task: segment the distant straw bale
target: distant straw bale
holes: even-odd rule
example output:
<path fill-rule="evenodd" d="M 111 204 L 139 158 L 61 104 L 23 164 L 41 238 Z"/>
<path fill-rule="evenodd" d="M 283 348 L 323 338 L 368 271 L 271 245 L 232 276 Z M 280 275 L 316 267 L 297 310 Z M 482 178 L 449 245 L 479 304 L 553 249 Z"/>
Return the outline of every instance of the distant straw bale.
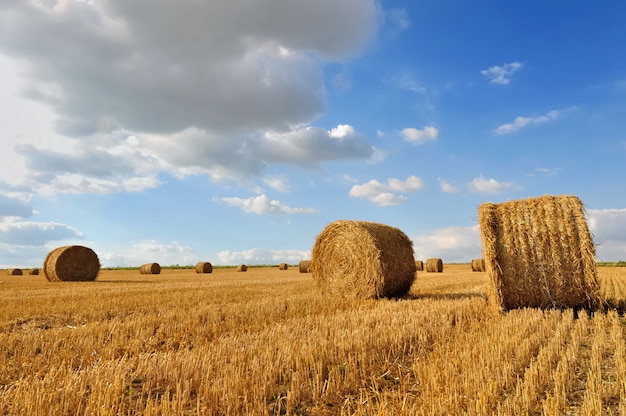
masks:
<path fill-rule="evenodd" d="M 141 265 L 140 270 L 139 268 L 140 274 L 160 274 L 161 270 L 160 264 L 155 262 L 151 263 L 148 263 Z"/>
<path fill-rule="evenodd" d="M 477 272 L 484 272 L 485 270 L 485 262 L 483 258 L 478 258 L 480 259 L 475 259 L 471 260 L 471 267 L 472 271 Z"/>
<path fill-rule="evenodd" d="M 288 270 L 288 264 L 286 263 L 280 263 L 279 266 L 279 270 Z"/>
<path fill-rule="evenodd" d="M 18 268 L 11 268 L 7 270 L 9 276 L 10 275 L 17 276 L 19 275 L 23 275 L 23 273 L 22 269 Z"/>
<path fill-rule="evenodd" d="M 313 247 L 310 269 L 314 280 L 324 293 L 328 293 L 357 298 L 374 298 L 402 296 L 409 291 L 415 279 L 416 271 L 412 242 L 400 229 L 379 223 L 348 220 L 341 220 L 328 224 L 318 236 Z"/>
<path fill-rule="evenodd" d="M 583 204 L 577 197 L 569 195 L 548 196 L 506 202 L 498 204 L 484 203 L 478 209 L 479 222 L 486 270 L 491 282 L 489 300 L 503 310 L 526 307 L 549 308 L 598 308 L 602 304 L 596 265 L 595 248 L 587 224 Z"/>
<path fill-rule="evenodd" d="M 237 271 L 240 272 L 246 272 L 247 270 L 247 266 L 245 264 L 241 264 L 237 266 Z"/>
<path fill-rule="evenodd" d="M 435 272 L 439 273 L 443 272 L 443 263 L 442 259 L 438 258 L 429 258 L 426 263 L 425 268 L 427 272 Z"/>
<path fill-rule="evenodd" d="M 209 262 L 198 262 L 196 265 L 195 269 L 196 273 L 202 274 L 211 273 L 212 273 L 212 264 Z"/>
<path fill-rule="evenodd" d="M 34 269 L 30 269 L 28 273 L 30 275 L 39 275 L 39 269 L 37 268 L 32 268 Z"/>
<path fill-rule="evenodd" d="M 423 271 L 424 269 L 424 262 L 421 260 L 417 260 L 416 262 L 415 260 L 416 270 L 419 271 Z"/>
<path fill-rule="evenodd" d="M 310 268 L 311 262 L 310 260 L 303 260 L 299 262 L 299 272 L 302 273 L 308 273 L 310 272 Z"/>
<path fill-rule="evenodd" d="M 95 281 L 100 269 L 100 263 L 98 257 L 94 251 L 87 247 L 75 245 L 59 247 L 51 251 L 44 260 L 43 270 L 47 280 L 54 282 L 63 281 Z"/>

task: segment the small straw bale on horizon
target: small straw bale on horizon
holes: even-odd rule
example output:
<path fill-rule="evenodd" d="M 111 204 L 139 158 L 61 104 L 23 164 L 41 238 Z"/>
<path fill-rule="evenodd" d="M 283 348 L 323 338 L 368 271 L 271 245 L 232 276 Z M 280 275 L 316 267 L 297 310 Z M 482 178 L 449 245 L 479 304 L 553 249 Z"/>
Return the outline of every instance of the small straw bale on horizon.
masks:
<path fill-rule="evenodd" d="M 517 200 L 497 204 L 484 202 L 478 209 L 479 222 L 486 272 L 491 282 L 489 300 L 503 311 L 525 307 L 548 308 L 599 308 L 602 303 L 595 254 L 595 248 L 586 220 L 584 207 L 579 198 L 571 195 L 547 196 Z"/>
<path fill-rule="evenodd" d="M 16 276 L 20 275 L 19 276 L 23 275 L 23 273 L 22 269 L 18 268 L 11 268 L 7 270 L 8 275 Z"/>
<path fill-rule="evenodd" d="M 281 270 L 288 270 L 288 264 L 286 263 L 280 263 L 278 267 L 280 271 Z"/>
<path fill-rule="evenodd" d="M 212 264 L 209 262 L 198 262 L 196 265 L 195 269 L 196 273 L 201 274 L 205 274 L 212 273 Z"/>
<path fill-rule="evenodd" d="M 151 262 L 153 263 L 147 263 L 142 265 L 139 270 L 141 275 L 142 274 L 160 274 L 161 270 L 160 264 L 155 262 Z"/>
<path fill-rule="evenodd" d="M 301 260 L 299 263 L 299 272 L 302 273 L 309 273 L 310 271 L 311 260 Z"/>
<path fill-rule="evenodd" d="M 485 270 L 485 262 L 484 258 L 480 258 L 476 259 L 472 259 L 471 262 L 471 267 L 472 271 L 477 272 L 484 272 Z"/>
<path fill-rule="evenodd" d="M 415 279 L 416 271 L 412 242 L 400 229 L 383 224 L 365 221 L 341 220 L 327 225 L 317 237 L 313 248 L 310 268 L 314 280 L 323 292 L 348 297 L 368 299 L 386 297 L 396 297 L 404 295 L 409 291 Z"/>
<path fill-rule="evenodd" d="M 67 281 L 95 281 L 98 275 L 100 268 L 100 263 L 97 254 L 91 249 L 87 247 L 76 245 L 59 247 L 53 250 L 47 255 L 44 261 L 43 271 L 47 280 L 52 282 Z"/>
<path fill-rule="evenodd" d="M 439 273 L 443 272 L 443 262 L 441 258 L 428 258 L 426 262 L 425 268 L 427 273 L 428 272 L 434 272 Z"/>
<path fill-rule="evenodd" d="M 237 272 L 246 272 L 248 267 L 245 264 L 241 264 L 237 266 Z"/>
<path fill-rule="evenodd" d="M 424 262 L 421 260 L 416 260 L 415 263 L 416 267 L 416 271 L 423 271 L 424 269 Z"/>

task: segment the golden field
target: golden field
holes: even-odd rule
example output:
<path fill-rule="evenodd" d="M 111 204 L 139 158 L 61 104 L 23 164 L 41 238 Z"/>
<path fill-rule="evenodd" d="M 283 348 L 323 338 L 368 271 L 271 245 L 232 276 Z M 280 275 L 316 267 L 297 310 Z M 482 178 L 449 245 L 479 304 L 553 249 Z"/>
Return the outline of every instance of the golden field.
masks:
<path fill-rule="evenodd" d="M 530 309 L 498 313 L 488 306 L 486 273 L 472 272 L 470 265 L 445 265 L 443 273 L 420 272 L 408 296 L 400 300 L 358 300 L 322 297 L 309 274 L 300 273 L 295 265 L 284 271 L 276 267 L 250 268 L 243 274 L 232 268 L 215 268 L 211 274 L 197 274 L 191 269 L 163 269 L 160 275 L 140 275 L 138 270 L 102 270 L 95 282 L 47 282 L 44 276 L 0 276 L 0 415 L 274 415 L 279 414 L 334 415 L 626 415 L 626 319 L 615 309 L 595 313 Z M 598 267 L 604 296 L 621 310 L 626 298 L 626 268 Z"/>

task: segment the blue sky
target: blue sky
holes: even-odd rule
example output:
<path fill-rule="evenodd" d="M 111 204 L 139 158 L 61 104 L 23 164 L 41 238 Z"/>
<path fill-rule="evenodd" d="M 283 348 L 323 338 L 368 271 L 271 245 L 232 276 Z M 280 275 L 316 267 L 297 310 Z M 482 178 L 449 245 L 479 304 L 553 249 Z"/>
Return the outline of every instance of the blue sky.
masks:
<path fill-rule="evenodd" d="M 328 223 L 341 219 L 369 220 L 399 227 L 413 240 L 416 259 L 440 257 L 446 262 L 467 262 L 482 255 L 476 214 L 479 204 L 552 194 L 574 194 L 584 202 L 600 261 L 626 260 L 626 30 L 626 3 L 561 2 L 320 0 L 316 1 L 234 0 L 156 2 L 152 0 L 21 0 L 0 3 L 0 263 L 0 267 L 39 267 L 47 253 L 59 245 L 80 244 L 94 248 L 103 266 L 135 266 L 152 261 L 167 265 L 211 261 L 214 265 L 295 263 L 309 256 L 316 237 Z"/>

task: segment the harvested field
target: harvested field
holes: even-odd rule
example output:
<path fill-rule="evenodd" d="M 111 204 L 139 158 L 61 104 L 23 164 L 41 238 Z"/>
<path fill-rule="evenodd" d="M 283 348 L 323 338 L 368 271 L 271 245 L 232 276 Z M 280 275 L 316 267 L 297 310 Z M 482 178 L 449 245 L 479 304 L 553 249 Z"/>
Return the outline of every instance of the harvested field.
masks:
<path fill-rule="evenodd" d="M 214 268 L 211 279 L 198 279 L 194 269 L 163 269 L 160 275 L 139 275 L 136 270 L 101 270 L 96 281 L 50 285 L 43 276 L 4 277 L 0 285 L 0 415 L 48 414 L 272 415 L 277 414 L 323 415 L 409 415 L 626 414 L 626 320 L 615 309 L 594 313 L 526 308 L 498 314 L 486 301 L 489 283 L 487 273 L 473 273 L 469 264 L 447 264 L 443 273 L 421 273 L 404 300 L 366 300 L 322 297 L 309 274 L 303 274 L 295 267 L 280 272 L 276 267 L 248 268 L 248 273 L 237 273 L 236 268 Z M 598 267 L 598 275 L 603 296 L 623 313 L 626 296 L 626 268 Z"/>

